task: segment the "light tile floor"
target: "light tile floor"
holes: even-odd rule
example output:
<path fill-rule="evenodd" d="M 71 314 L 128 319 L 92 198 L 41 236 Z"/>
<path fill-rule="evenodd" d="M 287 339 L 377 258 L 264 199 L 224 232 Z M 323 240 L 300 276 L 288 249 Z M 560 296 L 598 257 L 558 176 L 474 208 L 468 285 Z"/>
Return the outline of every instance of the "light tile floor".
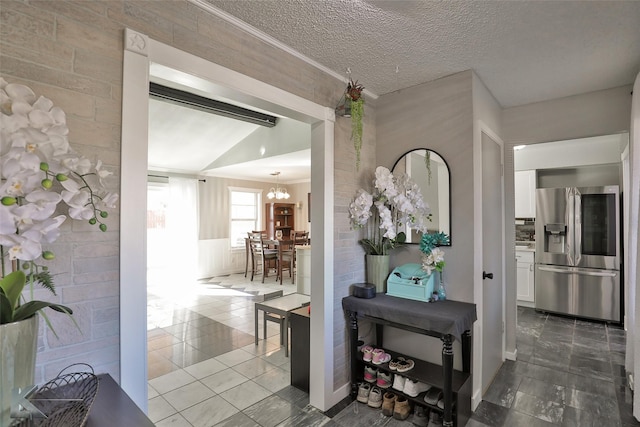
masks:
<path fill-rule="evenodd" d="M 281 347 L 278 326 L 269 321 L 267 338 L 254 345 L 254 303 L 280 291 L 284 294 L 295 292 L 295 286 L 286 281 L 282 286 L 271 276 L 262 284 L 260 278 L 252 283 L 240 273 L 199 282 L 188 290 L 161 286 L 159 279 L 149 289 L 148 302 L 149 416 L 157 426 L 218 427 L 326 426 L 331 427 L 412 426 L 411 420 L 401 421 L 382 416 L 380 411 L 347 399 L 325 414 L 310 406 L 308 394 L 290 386 L 290 364 Z M 630 393 L 624 378 L 624 331 L 618 327 L 538 313 L 533 310 L 519 307 L 517 340 L 518 360 L 505 362 L 467 426 L 471 427 L 554 426 L 614 426 L 627 427 L 640 425 L 631 415 Z"/>

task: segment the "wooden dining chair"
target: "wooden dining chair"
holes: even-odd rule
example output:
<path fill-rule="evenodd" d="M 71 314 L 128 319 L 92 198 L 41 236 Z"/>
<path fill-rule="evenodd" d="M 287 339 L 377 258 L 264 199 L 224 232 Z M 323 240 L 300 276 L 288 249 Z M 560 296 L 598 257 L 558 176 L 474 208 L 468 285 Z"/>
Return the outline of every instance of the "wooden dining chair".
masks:
<path fill-rule="evenodd" d="M 265 277 L 268 276 L 268 271 L 272 262 L 277 264 L 277 260 L 278 254 L 277 249 L 269 249 L 265 242 L 265 238 L 260 231 L 253 233 L 249 233 L 249 244 L 251 249 L 252 265 L 252 270 L 251 281 L 253 281 L 255 275 L 258 271 L 262 271 L 262 283 L 264 283 Z"/>
<path fill-rule="evenodd" d="M 294 247 L 295 243 L 293 240 L 280 240 L 278 244 L 278 259 L 277 263 L 278 273 L 278 277 L 280 281 L 280 284 L 282 284 L 283 278 L 283 271 L 288 269 L 289 274 L 292 279 L 292 284 L 294 281 L 292 271 L 294 261 L 295 257 L 295 251 Z"/>
<path fill-rule="evenodd" d="M 309 231 L 291 231 L 291 238 L 294 242 L 293 255 L 293 259 L 291 267 L 292 279 L 292 283 L 295 283 L 295 271 L 297 267 L 296 264 L 296 256 L 295 245 L 309 245 L 309 237 L 308 239 Z"/>

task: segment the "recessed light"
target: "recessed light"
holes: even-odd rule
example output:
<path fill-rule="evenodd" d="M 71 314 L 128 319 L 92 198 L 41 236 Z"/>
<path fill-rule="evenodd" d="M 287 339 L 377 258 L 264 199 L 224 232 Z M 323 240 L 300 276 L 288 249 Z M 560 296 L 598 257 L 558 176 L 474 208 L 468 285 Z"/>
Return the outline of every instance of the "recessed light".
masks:
<path fill-rule="evenodd" d="M 525 148 L 527 146 L 525 145 L 516 145 L 518 146 L 514 146 L 513 149 L 514 150 L 520 150 Z"/>

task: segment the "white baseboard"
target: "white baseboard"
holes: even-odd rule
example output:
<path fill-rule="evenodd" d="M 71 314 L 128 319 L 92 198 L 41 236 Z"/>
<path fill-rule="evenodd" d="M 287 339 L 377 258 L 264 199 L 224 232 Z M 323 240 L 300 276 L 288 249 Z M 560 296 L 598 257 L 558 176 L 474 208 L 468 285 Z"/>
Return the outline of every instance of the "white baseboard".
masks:
<path fill-rule="evenodd" d="M 516 349 L 512 352 L 505 352 L 505 356 L 507 360 L 517 361 L 517 349 Z"/>
<path fill-rule="evenodd" d="M 517 305 L 520 306 L 531 308 L 535 308 L 535 303 L 533 302 L 525 301 L 521 300 L 517 300 Z"/>
<path fill-rule="evenodd" d="M 472 406 L 471 409 L 473 413 L 477 408 L 480 403 L 481 403 L 482 399 L 480 389 L 473 394 L 471 404 Z"/>

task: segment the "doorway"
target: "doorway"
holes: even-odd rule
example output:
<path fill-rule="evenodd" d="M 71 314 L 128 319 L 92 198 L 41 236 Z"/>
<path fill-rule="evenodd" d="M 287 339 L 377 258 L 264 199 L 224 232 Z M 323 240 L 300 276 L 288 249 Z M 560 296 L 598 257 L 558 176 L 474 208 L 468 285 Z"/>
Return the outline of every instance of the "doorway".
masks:
<path fill-rule="evenodd" d="M 199 76 L 218 86 L 221 92 L 266 106 L 274 112 L 312 124 L 311 175 L 311 191 L 314 202 L 312 213 L 311 230 L 314 240 L 314 258 L 311 264 L 312 272 L 311 291 L 314 308 L 319 315 L 311 319 L 311 345 L 312 363 L 316 368 L 311 379 L 310 403 L 322 410 L 332 406 L 334 397 L 332 380 L 333 360 L 324 350 L 333 340 L 333 177 L 334 115 L 330 109 L 151 39 L 143 34 L 125 29 L 124 75 L 123 79 L 122 172 L 121 217 L 127 219 L 121 222 L 120 262 L 121 306 L 121 386 L 144 411 L 147 407 L 146 311 L 139 308 L 146 306 L 146 210 L 149 69 L 153 63 Z"/>

